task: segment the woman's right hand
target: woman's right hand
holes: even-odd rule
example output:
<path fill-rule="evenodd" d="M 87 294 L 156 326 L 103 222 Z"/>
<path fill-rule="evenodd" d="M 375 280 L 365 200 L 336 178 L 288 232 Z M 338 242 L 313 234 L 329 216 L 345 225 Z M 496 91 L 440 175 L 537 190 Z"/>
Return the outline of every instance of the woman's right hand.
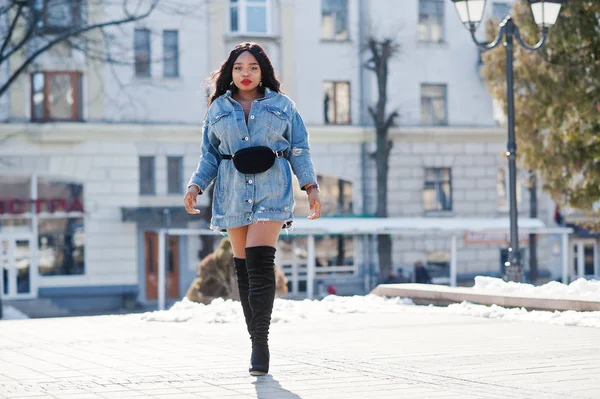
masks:
<path fill-rule="evenodd" d="M 187 213 L 192 214 L 200 214 L 200 210 L 193 208 L 196 204 L 198 195 L 200 191 L 199 187 L 195 186 L 196 185 L 191 185 L 187 190 L 184 199 L 184 205 Z"/>

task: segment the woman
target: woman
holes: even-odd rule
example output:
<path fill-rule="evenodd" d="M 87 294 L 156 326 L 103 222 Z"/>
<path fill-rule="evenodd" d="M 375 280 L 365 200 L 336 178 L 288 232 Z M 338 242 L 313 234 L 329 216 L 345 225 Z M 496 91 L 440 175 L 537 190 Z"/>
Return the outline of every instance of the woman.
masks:
<path fill-rule="evenodd" d="M 293 219 L 294 200 L 290 167 L 297 178 L 301 187 L 307 194 L 310 207 L 309 219 L 319 219 L 321 211 L 318 186 L 310 154 L 307 130 L 292 101 L 280 92 L 280 83 L 276 78 L 272 64 L 262 47 L 254 43 L 242 43 L 234 48 L 214 76 L 216 87 L 211 97 L 203 129 L 202 155 L 197 169 L 191 177 L 184 200 L 187 213 L 198 214 L 199 210 L 195 209 L 197 195 L 202 193 L 216 177 L 211 222 L 211 229 L 226 231 L 231 241 L 238 284 L 243 311 L 252 343 L 250 375 L 263 375 L 268 372 L 269 361 L 268 334 L 275 292 L 274 258 L 276 244 L 282 227 L 290 227 Z"/>

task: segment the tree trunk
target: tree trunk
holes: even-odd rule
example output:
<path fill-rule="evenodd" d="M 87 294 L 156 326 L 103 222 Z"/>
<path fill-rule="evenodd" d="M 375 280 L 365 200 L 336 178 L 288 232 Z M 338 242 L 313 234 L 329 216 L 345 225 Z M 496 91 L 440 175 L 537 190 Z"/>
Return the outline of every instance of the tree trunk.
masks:
<path fill-rule="evenodd" d="M 535 285 L 538 278 L 538 270 L 537 247 L 537 234 L 529 234 L 529 279 L 530 283 Z M 538 218 L 537 203 L 537 178 L 534 172 L 530 170 L 530 218 Z"/>
<path fill-rule="evenodd" d="M 388 203 L 387 199 L 388 189 L 389 154 L 391 149 L 391 143 L 386 142 L 387 130 L 384 135 L 378 131 L 377 138 L 377 154 L 376 159 L 377 179 L 377 200 L 376 217 L 384 218 L 388 217 Z M 388 235 L 378 235 L 378 247 L 379 269 L 380 274 L 379 278 L 380 282 L 387 278 L 392 268 L 392 238 Z"/>
<path fill-rule="evenodd" d="M 369 111 L 375 123 L 376 129 L 376 150 L 374 157 L 376 162 L 377 182 L 377 198 L 376 217 L 388 217 L 387 205 L 389 157 L 393 143 L 388 138 L 389 130 L 398 114 L 395 110 L 390 115 L 386 115 L 387 95 L 387 82 L 389 70 L 389 61 L 398 50 L 398 46 L 390 38 L 379 41 L 371 38 L 368 46 L 372 56 L 366 67 L 374 72 L 377 78 L 378 100 L 375 107 L 370 107 Z M 388 235 L 378 235 L 379 281 L 383 281 L 390 273 L 392 266 L 392 238 Z"/>

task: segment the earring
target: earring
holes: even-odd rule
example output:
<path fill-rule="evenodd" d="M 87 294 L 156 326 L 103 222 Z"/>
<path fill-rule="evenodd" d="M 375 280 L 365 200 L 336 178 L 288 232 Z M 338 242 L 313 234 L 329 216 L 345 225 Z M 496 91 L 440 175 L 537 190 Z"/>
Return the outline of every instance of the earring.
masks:
<path fill-rule="evenodd" d="M 262 81 L 260 81 L 259 84 L 260 87 L 264 86 L 263 85 Z"/>
<path fill-rule="evenodd" d="M 232 87 L 234 86 L 234 82 L 232 80 L 229 86 Z"/>

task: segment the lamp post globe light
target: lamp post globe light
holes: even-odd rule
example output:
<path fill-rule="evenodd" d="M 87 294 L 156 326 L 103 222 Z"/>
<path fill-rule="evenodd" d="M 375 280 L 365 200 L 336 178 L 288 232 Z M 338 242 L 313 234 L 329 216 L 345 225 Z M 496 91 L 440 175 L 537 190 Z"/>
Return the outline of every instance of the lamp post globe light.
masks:
<path fill-rule="evenodd" d="M 515 38 L 517 43 L 527 50 L 534 51 L 540 49 L 546 41 L 548 33 L 548 28 L 555 24 L 562 6 L 567 0 L 528 0 L 536 24 L 540 27 L 542 34 L 540 41 L 532 46 L 525 43 L 520 36 L 519 29 L 510 16 L 506 17 L 499 26 L 498 36 L 490 43 L 479 42 L 475 36 L 475 32 L 482 21 L 487 0 L 451 0 L 454 5 L 461 21 L 470 32 L 474 42 L 484 52 L 494 49 L 501 44 L 505 47 L 506 57 L 507 103 L 508 138 L 506 155 L 508 159 L 509 175 L 510 242 L 508 252 L 508 258 L 505 264 L 505 273 L 509 281 L 521 282 L 523 277 L 523 269 L 520 258 L 517 216 L 516 185 L 516 145 L 514 129 L 515 120 L 514 115 L 514 91 L 513 62 L 513 49 Z"/>

